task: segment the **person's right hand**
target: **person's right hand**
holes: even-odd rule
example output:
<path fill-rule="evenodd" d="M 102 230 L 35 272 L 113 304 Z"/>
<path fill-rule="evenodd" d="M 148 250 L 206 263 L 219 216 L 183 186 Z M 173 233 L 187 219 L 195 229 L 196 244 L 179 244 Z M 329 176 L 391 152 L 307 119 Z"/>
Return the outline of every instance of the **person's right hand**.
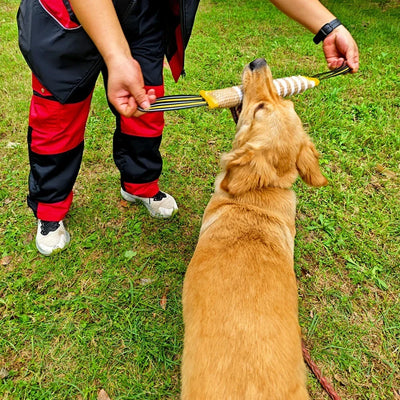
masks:
<path fill-rule="evenodd" d="M 359 54 L 357 45 L 349 31 L 342 25 L 340 25 L 329 34 L 323 41 L 323 49 L 328 66 L 331 70 L 339 67 L 345 63 L 351 68 L 353 73 L 358 71 L 359 67 Z"/>
<path fill-rule="evenodd" d="M 144 82 L 142 72 L 139 64 L 133 57 L 129 56 L 124 58 L 110 61 L 107 65 L 108 71 L 108 89 L 107 93 L 110 103 L 116 108 L 117 112 L 126 117 L 139 116 L 144 114 L 137 110 L 138 106 L 144 109 L 148 108 L 150 104 L 155 102 L 156 98 L 154 88 L 146 91 L 144 87 Z"/>

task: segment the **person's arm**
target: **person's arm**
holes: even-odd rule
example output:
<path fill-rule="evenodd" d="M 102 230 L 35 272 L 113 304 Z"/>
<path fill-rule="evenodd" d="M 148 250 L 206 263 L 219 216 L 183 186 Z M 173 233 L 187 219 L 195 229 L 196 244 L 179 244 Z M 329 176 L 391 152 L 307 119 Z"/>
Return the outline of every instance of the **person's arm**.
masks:
<path fill-rule="evenodd" d="M 84 29 L 91 38 L 102 56 L 106 64 L 108 72 L 108 96 L 109 100 L 120 114 L 129 117 L 135 114 L 138 105 L 144 109 L 149 107 L 151 103 L 155 101 L 154 89 L 150 89 L 147 93 L 144 87 L 144 82 L 140 66 L 137 61 L 133 59 L 127 42 L 124 35 L 111 0 L 70 0 L 71 7 Z"/>
<path fill-rule="evenodd" d="M 330 11 L 317 0 L 270 0 L 276 7 L 292 19 L 298 22 L 315 35 L 320 30 L 323 25 L 330 22 L 336 18 Z M 359 67 L 359 55 L 357 45 L 349 31 L 341 24 L 331 32 L 323 41 L 323 49 L 329 68 L 333 69 L 339 67 L 345 62 L 352 70 L 352 72 L 357 72 Z"/>

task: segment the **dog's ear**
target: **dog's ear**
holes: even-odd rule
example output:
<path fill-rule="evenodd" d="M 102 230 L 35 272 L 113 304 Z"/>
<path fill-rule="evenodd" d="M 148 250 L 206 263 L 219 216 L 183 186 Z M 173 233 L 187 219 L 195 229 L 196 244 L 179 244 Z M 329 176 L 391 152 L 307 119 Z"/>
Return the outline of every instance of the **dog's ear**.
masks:
<path fill-rule="evenodd" d="M 250 162 L 254 157 L 254 151 L 250 149 L 243 151 L 243 149 L 239 149 L 232 154 L 228 154 L 224 161 L 223 161 L 225 173 L 221 182 L 220 183 L 220 188 L 232 195 L 236 195 L 244 192 L 250 189 L 251 185 L 251 180 L 249 179 L 250 171 Z"/>
<path fill-rule="evenodd" d="M 301 146 L 300 151 L 297 158 L 296 164 L 299 174 L 304 182 L 311 186 L 318 187 L 327 185 L 328 181 L 322 174 L 320 168 L 318 160 L 319 159 L 319 155 L 313 143 L 309 140 Z"/>
<path fill-rule="evenodd" d="M 230 154 L 225 160 L 224 167 L 225 173 L 219 185 L 221 189 L 233 196 L 239 195 L 254 189 L 266 187 L 279 180 L 276 169 L 271 162 L 267 161 L 264 153 L 256 149 L 247 146 L 238 150 L 235 155 Z"/>
<path fill-rule="evenodd" d="M 220 188 L 224 191 L 228 193 L 229 193 L 229 186 L 231 175 L 231 169 L 228 165 L 229 168 L 227 168 L 224 176 L 221 182 L 220 183 Z"/>

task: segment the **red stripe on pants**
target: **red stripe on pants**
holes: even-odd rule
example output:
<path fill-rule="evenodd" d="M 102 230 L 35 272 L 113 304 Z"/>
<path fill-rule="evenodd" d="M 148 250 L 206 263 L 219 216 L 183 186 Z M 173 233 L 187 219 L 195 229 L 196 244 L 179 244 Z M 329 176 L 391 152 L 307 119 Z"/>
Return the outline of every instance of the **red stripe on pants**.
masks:
<path fill-rule="evenodd" d="M 62 104 L 50 98 L 51 94 L 43 87 L 37 79 L 33 76 L 32 83 L 33 90 L 40 95 L 32 95 L 29 119 L 29 124 L 32 129 L 32 135 L 31 150 L 38 154 L 58 154 L 73 149 L 83 141 L 86 123 L 90 107 L 91 95 L 82 102 L 69 104 Z"/>
<path fill-rule="evenodd" d="M 54 203 L 43 203 L 39 202 L 37 208 L 37 218 L 42 220 L 49 221 L 59 221 L 63 220 L 68 212 L 72 202 L 73 198 L 73 194 L 71 191 L 66 199 L 60 202 Z"/>
<path fill-rule="evenodd" d="M 124 182 L 124 190 L 129 193 L 137 196 L 149 198 L 150 197 L 154 197 L 159 191 L 158 183 L 158 179 L 154 181 L 153 182 L 140 184 L 130 183 Z"/>
<path fill-rule="evenodd" d="M 128 135 L 147 137 L 157 137 L 161 135 L 163 131 L 165 123 L 164 122 L 164 116 L 163 112 L 153 112 L 151 113 L 146 113 L 138 117 L 128 118 L 121 116 L 121 132 Z M 145 90 L 154 89 L 157 98 L 163 96 L 164 96 L 164 84 L 159 86 L 145 86 Z"/>

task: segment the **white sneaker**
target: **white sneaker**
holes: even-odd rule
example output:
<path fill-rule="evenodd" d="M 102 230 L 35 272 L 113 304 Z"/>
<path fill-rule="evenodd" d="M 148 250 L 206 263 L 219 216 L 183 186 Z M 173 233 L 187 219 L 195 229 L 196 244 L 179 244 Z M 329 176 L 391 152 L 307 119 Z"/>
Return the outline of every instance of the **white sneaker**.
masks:
<path fill-rule="evenodd" d="M 36 246 L 39 252 L 44 255 L 48 256 L 54 253 L 63 250 L 67 246 L 70 241 L 70 235 L 66 230 L 64 226 L 63 221 L 56 222 L 52 221 L 45 221 L 38 219 L 38 226 L 36 240 Z"/>
<path fill-rule="evenodd" d="M 170 195 L 166 193 L 160 191 L 154 196 L 149 198 L 136 196 L 128 193 L 121 188 L 121 194 L 123 198 L 127 201 L 132 202 L 141 201 L 145 205 L 149 212 L 152 217 L 159 218 L 170 218 L 178 212 L 178 208 L 175 199 Z"/>

